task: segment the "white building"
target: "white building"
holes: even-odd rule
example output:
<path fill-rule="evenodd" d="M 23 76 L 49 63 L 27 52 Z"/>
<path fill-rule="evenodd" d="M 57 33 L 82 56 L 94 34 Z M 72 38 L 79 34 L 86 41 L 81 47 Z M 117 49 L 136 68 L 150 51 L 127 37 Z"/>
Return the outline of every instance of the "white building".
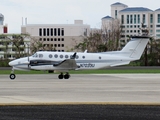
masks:
<path fill-rule="evenodd" d="M 102 24 L 105 21 L 110 19 L 111 21 L 111 18 L 120 20 L 121 24 L 123 28 L 123 31 L 122 31 L 124 35 L 122 36 L 121 41 L 122 42 L 121 47 L 122 47 L 126 44 L 123 44 L 124 42 L 126 43 L 128 38 L 128 36 L 132 36 L 136 35 L 140 33 L 141 24 L 144 23 L 145 27 L 149 30 L 149 34 L 154 36 L 156 39 L 160 38 L 160 9 L 154 10 L 156 11 L 143 7 L 129 7 L 122 3 L 118 2 L 111 5 L 111 17 L 109 16 L 105 18 L 105 16 L 102 20 Z"/>
<path fill-rule="evenodd" d="M 72 51 L 76 44 L 80 42 L 83 40 L 83 36 L 85 36 L 89 34 L 90 26 L 85 24 L 84 25 L 82 20 L 76 20 L 75 19 L 74 24 L 30 24 L 22 25 L 21 30 L 22 33 L 30 34 L 31 37 L 33 37 L 43 43 L 44 47 L 45 45 L 46 47 L 51 45 L 52 47 L 58 51 Z"/>
<path fill-rule="evenodd" d="M 14 36 L 22 35 L 20 34 L 14 34 L 8 33 L 8 26 L 3 24 L 4 22 L 4 17 L 1 13 L 0 15 L 0 59 L 6 58 L 6 57 L 10 59 L 16 58 L 15 57 L 17 53 L 15 46 L 13 45 L 13 41 L 12 41 Z M 30 42 L 30 40 L 29 39 L 25 39 L 23 43 L 21 43 L 19 47 L 20 47 L 24 48 L 21 50 L 22 55 L 24 53 L 28 53 L 28 45 Z"/>

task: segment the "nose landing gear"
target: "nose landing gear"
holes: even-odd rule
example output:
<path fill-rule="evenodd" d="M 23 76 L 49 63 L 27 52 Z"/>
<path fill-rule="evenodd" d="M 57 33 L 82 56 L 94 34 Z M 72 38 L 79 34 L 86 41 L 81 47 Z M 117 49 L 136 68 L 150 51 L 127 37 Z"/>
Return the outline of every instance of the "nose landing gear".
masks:
<path fill-rule="evenodd" d="M 16 74 L 15 76 L 13 68 L 10 75 L 10 79 L 13 80 L 16 78 Z"/>
<path fill-rule="evenodd" d="M 10 79 L 13 80 L 17 77 L 16 76 L 15 74 L 10 74 Z"/>

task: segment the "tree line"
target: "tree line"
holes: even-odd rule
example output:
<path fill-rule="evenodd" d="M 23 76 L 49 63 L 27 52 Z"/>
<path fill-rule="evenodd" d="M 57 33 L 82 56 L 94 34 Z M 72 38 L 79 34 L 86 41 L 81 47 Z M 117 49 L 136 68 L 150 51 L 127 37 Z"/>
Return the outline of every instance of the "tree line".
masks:
<path fill-rule="evenodd" d="M 121 25 L 119 20 L 115 20 L 113 21 L 106 25 L 106 24 L 102 25 L 101 29 L 92 29 L 89 33 L 89 35 L 80 36 L 82 37 L 82 41 L 78 43 L 73 47 L 75 51 L 84 51 L 86 50 L 91 53 L 95 52 L 99 52 L 114 51 L 122 49 L 121 45 L 120 47 L 121 42 L 120 41 L 123 36 L 123 25 Z M 1 60 L 0 66 L 6 66 L 9 64 L 6 62 L 10 61 L 7 59 L 10 57 L 11 53 L 10 49 L 13 49 L 11 50 L 15 52 L 13 55 L 15 59 L 28 56 L 40 50 L 43 51 L 49 50 L 50 51 L 56 51 L 56 48 L 52 45 L 54 44 L 44 44 L 42 40 L 40 40 L 40 38 L 33 37 L 28 34 L 9 34 L 11 35 L 5 34 L 1 34 L 0 37 L 0 52 L 4 52 L 4 57 L 2 58 L 1 56 L 0 60 Z M 159 66 L 160 64 L 160 39 L 151 38 L 140 60 L 131 63 L 131 65 Z M 130 40 L 131 36 L 128 36 L 128 40 Z M 26 43 L 26 39 L 30 41 Z M 28 50 L 25 49 L 27 48 Z"/>

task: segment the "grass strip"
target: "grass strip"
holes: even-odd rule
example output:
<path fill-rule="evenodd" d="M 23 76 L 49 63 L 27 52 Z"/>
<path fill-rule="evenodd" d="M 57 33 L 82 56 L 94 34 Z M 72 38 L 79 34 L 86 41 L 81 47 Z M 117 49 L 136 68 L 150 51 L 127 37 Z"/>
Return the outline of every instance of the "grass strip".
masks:
<path fill-rule="evenodd" d="M 69 71 L 70 74 L 125 74 L 129 73 L 127 74 L 136 73 L 147 73 L 145 74 L 150 73 L 160 73 L 160 69 L 125 69 L 123 70 L 119 69 L 121 70 L 109 69 L 104 69 L 102 70 L 85 70 L 73 71 Z M 48 73 L 48 71 L 36 71 L 33 70 L 29 71 L 15 71 L 15 74 L 54 74 L 52 73 Z M 11 72 L 11 70 L 0 70 L 0 74 L 10 74 Z M 53 73 L 55 74 L 59 74 L 59 72 L 55 72 L 57 73 Z"/>

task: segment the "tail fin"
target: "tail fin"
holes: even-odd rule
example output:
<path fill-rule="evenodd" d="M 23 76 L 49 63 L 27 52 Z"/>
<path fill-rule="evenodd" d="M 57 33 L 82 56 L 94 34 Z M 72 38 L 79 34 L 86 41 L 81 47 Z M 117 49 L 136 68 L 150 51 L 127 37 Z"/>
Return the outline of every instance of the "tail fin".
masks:
<path fill-rule="evenodd" d="M 128 42 L 124 48 L 120 51 L 120 55 L 127 57 L 129 57 L 135 59 L 140 59 L 141 56 L 149 40 L 149 37 L 147 36 L 136 36 L 132 38 L 131 41 Z"/>

